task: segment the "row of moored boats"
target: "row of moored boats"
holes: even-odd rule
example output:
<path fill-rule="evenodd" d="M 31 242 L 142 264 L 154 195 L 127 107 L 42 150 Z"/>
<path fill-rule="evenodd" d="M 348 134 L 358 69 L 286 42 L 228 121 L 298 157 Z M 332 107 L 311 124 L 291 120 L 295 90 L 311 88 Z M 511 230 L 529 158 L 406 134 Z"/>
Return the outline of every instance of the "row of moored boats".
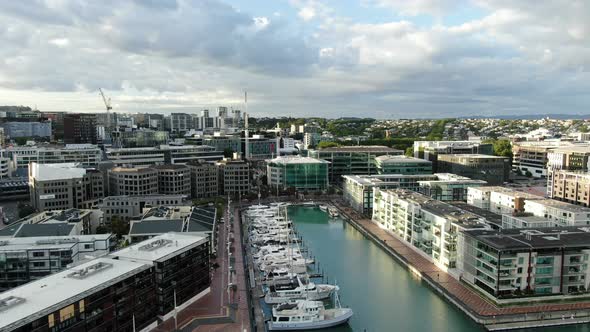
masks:
<path fill-rule="evenodd" d="M 246 211 L 249 231 L 249 242 L 251 246 L 253 262 L 262 277 L 263 285 L 265 291 L 264 300 L 268 305 L 272 306 L 272 316 L 267 323 L 269 330 L 305 330 L 326 328 L 346 323 L 352 315 L 352 309 L 341 307 L 338 297 L 338 286 L 327 284 L 317 284 L 312 281 L 308 272 L 308 267 L 316 262 L 313 259 L 305 256 L 300 247 L 300 242 L 287 215 L 287 203 L 274 203 L 270 205 L 257 205 L 249 207 Z M 327 308 L 324 302 L 332 299 L 333 308 Z"/>

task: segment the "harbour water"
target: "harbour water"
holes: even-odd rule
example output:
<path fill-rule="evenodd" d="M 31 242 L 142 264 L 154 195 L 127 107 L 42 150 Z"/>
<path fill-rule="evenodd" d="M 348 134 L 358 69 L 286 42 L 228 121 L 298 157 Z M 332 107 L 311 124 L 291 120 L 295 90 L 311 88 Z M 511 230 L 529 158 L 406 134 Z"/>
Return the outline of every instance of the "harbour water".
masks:
<path fill-rule="evenodd" d="M 294 221 L 297 231 L 303 238 L 305 244 L 319 263 L 330 283 L 336 280 L 341 289 L 339 293 L 342 305 L 351 307 L 355 313 L 348 326 L 343 326 L 324 331 L 336 332 L 353 331 L 379 332 L 386 331 L 414 332 L 431 331 L 448 331 L 452 332 L 473 331 L 485 331 L 482 327 L 475 323 L 458 309 L 439 296 L 401 265 L 350 225 L 339 218 L 333 219 L 318 208 L 295 206 L 289 208 L 289 217 Z M 586 325 L 529 330 L 547 332 L 590 332 L 590 326 Z"/>

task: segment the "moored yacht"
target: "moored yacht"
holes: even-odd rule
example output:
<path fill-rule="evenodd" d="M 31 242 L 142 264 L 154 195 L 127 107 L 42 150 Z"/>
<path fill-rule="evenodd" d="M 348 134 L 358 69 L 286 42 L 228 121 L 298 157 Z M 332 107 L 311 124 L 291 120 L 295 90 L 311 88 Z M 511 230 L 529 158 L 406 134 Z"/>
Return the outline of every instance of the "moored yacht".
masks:
<path fill-rule="evenodd" d="M 267 322 L 268 330 L 272 331 L 285 330 L 310 330 L 327 328 L 343 324 L 349 320 L 353 314 L 352 309 L 339 307 L 332 309 L 325 309 L 323 302 L 319 301 L 304 300 L 300 300 L 293 303 L 286 303 L 273 307 L 271 320 Z"/>
<path fill-rule="evenodd" d="M 297 276 L 287 283 L 278 283 L 269 287 L 268 291 L 264 298 L 266 303 L 271 304 L 275 304 L 287 302 L 300 299 L 315 300 L 319 300 L 328 299 L 332 294 L 338 290 L 338 286 L 325 284 L 320 284 L 316 285 L 308 280 L 303 280 Z"/>

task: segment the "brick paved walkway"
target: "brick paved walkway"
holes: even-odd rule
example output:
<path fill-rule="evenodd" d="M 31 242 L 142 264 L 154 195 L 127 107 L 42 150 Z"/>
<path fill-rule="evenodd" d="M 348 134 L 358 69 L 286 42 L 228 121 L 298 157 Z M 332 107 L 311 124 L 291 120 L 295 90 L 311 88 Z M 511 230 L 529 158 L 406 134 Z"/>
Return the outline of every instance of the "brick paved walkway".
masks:
<path fill-rule="evenodd" d="M 574 312 L 590 309 L 590 302 L 565 303 L 561 304 L 544 304 L 521 306 L 514 306 L 502 308 L 497 306 L 439 268 L 433 263 L 421 255 L 417 253 L 407 245 L 368 219 L 364 218 L 350 208 L 336 202 L 335 205 L 350 218 L 354 220 L 364 229 L 379 239 L 394 252 L 398 253 L 406 263 L 412 266 L 421 273 L 423 277 L 428 279 L 442 289 L 453 298 L 466 305 L 470 311 L 479 316 L 489 317 L 509 315 L 571 311 Z"/>
<path fill-rule="evenodd" d="M 247 288 L 245 282 L 244 263 L 240 241 L 241 237 L 241 231 L 238 208 L 234 213 L 234 223 L 227 222 L 218 224 L 219 228 L 216 260 L 210 263 L 216 262 L 221 266 L 213 272 L 210 293 L 189 306 L 185 309 L 178 312 L 177 320 L 179 330 L 200 332 L 229 331 L 227 332 L 250 331 L 250 320 L 247 299 Z M 234 255 L 235 259 L 234 268 L 235 272 L 231 282 L 237 285 L 237 290 L 229 295 L 227 291 L 229 262 L 226 249 L 227 227 L 232 227 L 234 235 Z M 154 331 L 174 331 L 175 326 L 173 317 L 160 324 Z M 230 305 L 236 307 L 237 302 L 237 309 L 232 312 Z"/>

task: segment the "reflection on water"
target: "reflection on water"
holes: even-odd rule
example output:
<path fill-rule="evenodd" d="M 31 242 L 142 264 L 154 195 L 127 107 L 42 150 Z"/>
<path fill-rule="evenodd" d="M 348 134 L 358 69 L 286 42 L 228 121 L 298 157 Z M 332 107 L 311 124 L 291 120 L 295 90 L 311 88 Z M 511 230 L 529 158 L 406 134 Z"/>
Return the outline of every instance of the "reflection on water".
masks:
<path fill-rule="evenodd" d="M 355 313 L 348 326 L 344 326 L 325 330 L 330 332 L 359 331 L 375 332 L 388 331 L 416 332 L 427 331 L 484 331 L 481 327 L 453 306 L 445 301 L 372 242 L 351 226 L 340 219 L 330 219 L 328 214 L 316 208 L 289 207 L 289 217 L 295 222 L 297 230 L 332 282 L 336 279 L 341 289 L 340 294 L 342 305 L 352 307 Z M 590 332 L 590 328 L 586 325 L 543 329 L 528 330 L 531 331 Z"/>

